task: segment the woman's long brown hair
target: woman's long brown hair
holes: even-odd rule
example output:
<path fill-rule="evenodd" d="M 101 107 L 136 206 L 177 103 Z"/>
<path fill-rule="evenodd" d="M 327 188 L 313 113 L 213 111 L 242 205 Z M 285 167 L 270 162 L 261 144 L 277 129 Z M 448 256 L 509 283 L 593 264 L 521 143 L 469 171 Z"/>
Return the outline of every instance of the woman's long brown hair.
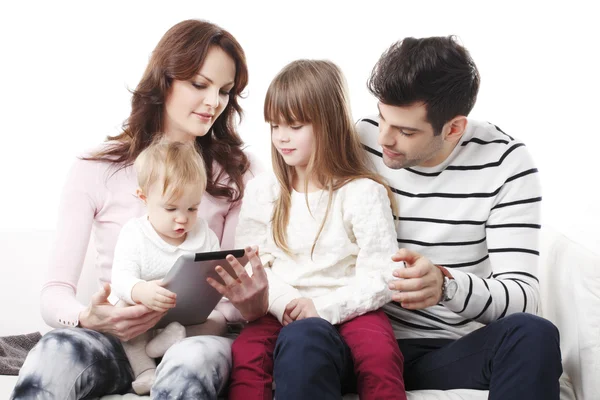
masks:
<path fill-rule="evenodd" d="M 248 83 L 248 71 L 244 52 L 237 40 L 228 32 L 214 24 L 199 20 L 187 20 L 177 24 L 168 30 L 155 48 L 142 78 L 133 92 L 130 117 L 125 121 L 122 131 L 119 135 L 107 137 L 107 141 L 115 141 L 105 149 L 85 159 L 112 162 L 122 168 L 131 165 L 142 151 L 151 144 L 155 136 L 163 133 L 165 100 L 173 80 L 190 80 L 198 73 L 211 46 L 217 46 L 227 53 L 234 61 L 236 73 L 228 104 L 214 123 L 210 132 L 196 139 L 196 144 L 205 162 L 208 178 L 207 191 L 210 195 L 236 201 L 243 196 L 243 175 L 249 168 L 249 161 L 242 149 L 243 142 L 236 131 L 236 114 L 241 120 L 242 112 L 238 99 Z M 214 177 L 213 164 L 215 160 L 222 168 L 218 175 Z M 226 184 L 217 183 L 227 176 Z"/>
<path fill-rule="evenodd" d="M 341 71 L 334 63 L 324 60 L 297 60 L 285 66 L 269 85 L 264 106 L 264 117 L 267 122 L 277 124 L 284 122 L 289 125 L 300 124 L 312 124 L 315 140 L 315 148 L 308 164 L 306 174 L 329 193 L 327 209 L 311 250 L 311 257 L 327 219 L 335 190 L 356 179 L 367 178 L 386 186 L 393 212 L 396 208 L 395 199 L 389 187 L 381 177 L 369 169 L 366 153 L 362 148 L 353 122 L 344 78 Z M 291 252 L 287 244 L 287 227 L 289 220 L 292 187 L 295 170 L 286 163 L 273 144 L 271 148 L 273 168 L 280 185 L 280 194 L 275 204 L 272 217 L 273 237 L 277 246 L 290 256 Z M 308 185 L 305 181 L 305 193 Z"/>

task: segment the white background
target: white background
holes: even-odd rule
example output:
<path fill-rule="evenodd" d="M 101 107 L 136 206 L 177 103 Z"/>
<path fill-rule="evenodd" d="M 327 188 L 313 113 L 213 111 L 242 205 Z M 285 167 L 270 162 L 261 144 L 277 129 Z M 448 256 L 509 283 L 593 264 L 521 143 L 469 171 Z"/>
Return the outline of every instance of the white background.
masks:
<path fill-rule="evenodd" d="M 393 42 L 406 36 L 458 35 L 475 60 L 482 77 L 481 91 L 471 117 L 489 121 L 526 142 L 540 169 L 544 192 L 544 222 L 600 253 L 600 207 L 596 197 L 598 193 L 597 153 L 600 143 L 598 124 L 600 84 L 598 59 L 600 43 L 597 15 L 587 3 L 572 1 L 551 5 L 540 2 L 476 2 L 454 1 L 431 2 L 403 1 L 310 1 L 279 2 L 205 1 L 90 1 L 80 2 L 40 1 L 3 1 L 0 7 L 0 150 L 0 232 L 54 230 L 59 196 L 67 169 L 77 153 L 102 141 L 109 134 L 115 134 L 129 112 L 129 88 L 135 88 L 153 48 L 167 28 L 184 19 L 199 18 L 215 22 L 235 35 L 246 51 L 251 79 L 242 104 L 246 114 L 239 131 L 247 144 L 269 164 L 269 132 L 261 117 L 265 90 L 278 69 L 296 58 L 328 58 L 342 67 L 349 84 L 355 118 L 376 112 L 375 101 L 366 90 L 366 80 L 379 55 Z"/>

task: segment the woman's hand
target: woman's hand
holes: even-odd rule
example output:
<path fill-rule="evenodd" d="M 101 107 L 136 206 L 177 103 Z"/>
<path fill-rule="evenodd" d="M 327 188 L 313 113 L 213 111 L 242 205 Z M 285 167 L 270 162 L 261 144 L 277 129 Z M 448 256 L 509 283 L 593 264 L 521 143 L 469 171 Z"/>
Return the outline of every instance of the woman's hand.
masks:
<path fill-rule="evenodd" d="M 208 283 L 224 296 L 237 308 L 244 319 L 248 321 L 252 321 L 265 315 L 268 310 L 268 280 L 263 266 L 258 254 L 258 247 L 246 247 L 245 251 L 252 268 L 252 276 L 250 277 L 242 265 L 231 255 L 227 255 L 227 260 L 235 272 L 238 278 L 236 279 L 229 274 L 224 268 L 218 265 L 215 269 L 222 279 L 225 285 L 218 282 L 211 278 L 207 278 Z"/>
<path fill-rule="evenodd" d="M 101 332 L 110 334 L 123 341 L 127 341 L 145 332 L 156 324 L 165 313 L 152 310 L 145 306 L 140 304 L 128 307 L 114 307 L 108 300 L 111 290 L 109 283 L 104 283 L 102 289 L 92 296 L 91 304 L 79 314 L 79 326 L 85 328 Z"/>

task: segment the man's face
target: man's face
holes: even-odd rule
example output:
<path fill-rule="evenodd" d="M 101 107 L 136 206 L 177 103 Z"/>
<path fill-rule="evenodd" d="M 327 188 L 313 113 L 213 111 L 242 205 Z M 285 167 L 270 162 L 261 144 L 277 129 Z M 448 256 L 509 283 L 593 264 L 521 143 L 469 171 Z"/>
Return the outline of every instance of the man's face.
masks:
<path fill-rule="evenodd" d="M 382 146 L 383 152 L 383 160 L 386 166 L 393 169 L 399 169 L 414 166 L 430 167 L 439 164 L 444 158 L 442 150 L 444 143 L 444 133 L 434 136 L 434 129 L 426 119 L 427 113 L 426 106 L 421 103 L 401 107 L 388 105 L 379 102 L 379 129 L 378 144 Z"/>

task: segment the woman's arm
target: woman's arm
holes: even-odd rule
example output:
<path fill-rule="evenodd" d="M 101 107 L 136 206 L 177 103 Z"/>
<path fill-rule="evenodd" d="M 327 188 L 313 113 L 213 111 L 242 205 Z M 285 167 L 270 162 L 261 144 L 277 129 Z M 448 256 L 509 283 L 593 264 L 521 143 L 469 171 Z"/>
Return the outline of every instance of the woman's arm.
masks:
<path fill-rule="evenodd" d="M 79 322 L 79 315 L 86 307 L 75 298 L 78 283 L 88 246 L 92 227 L 99 200 L 95 194 L 89 190 L 89 186 L 94 184 L 98 169 L 95 163 L 78 159 L 72 166 L 69 172 L 63 189 L 58 212 L 58 221 L 55 242 L 48 267 L 46 283 L 42 286 L 41 297 L 41 311 L 44 321 L 53 328 L 61 327 L 77 326 Z"/>
<path fill-rule="evenodd" d="M 159 320 L 162 314 L 151 310 L 141 304 L 126 308 L 115 308 L 107 300 L 111 287 L 107 284 L 93 296 L 91 304 L 86 307 L 77 300 L 75 296 L 89 242 L 91 231 L 95 216 L 101 208 L 106 187 L 104 180 L 108 176 L 106 164 L 77 159 L 71 169 L 64 186 L 59 208 L 57 232 L 55 244 L 48 268 L 48 277 L 41 293 L 41 312 L 46 323 L 53 327 L 68 327 L 79 326 L 103 332 L 110 332 L 124 341 L 147 330 Z"/>

